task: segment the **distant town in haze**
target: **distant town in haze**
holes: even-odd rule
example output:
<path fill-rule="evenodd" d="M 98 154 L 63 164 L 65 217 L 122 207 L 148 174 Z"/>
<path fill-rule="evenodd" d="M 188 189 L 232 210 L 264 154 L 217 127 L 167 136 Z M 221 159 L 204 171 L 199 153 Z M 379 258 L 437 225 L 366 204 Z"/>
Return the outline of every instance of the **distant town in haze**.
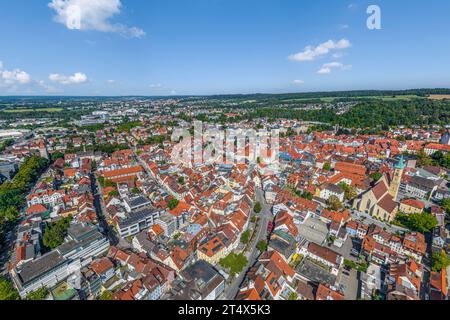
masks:
<path fill-rule="evenodd" d="M 0 35 L 10 46 L 0 49 L 0 300 L 103 301 L 254 301 L 289 301 L 342 300 L 450 300 L 450 93 L 449 44 L 421 34 L 448 31 L 446 19 L 440 19 L 449 3 L 429 9 L 434 20 L 422 22 L 434 30 L 402 29 L 424 11 L 417 1 L 408 8 L 408 19 L 401 18 L 402 4 L 380 0 L 378 4 L 319 1 L 328 11 L 309 1 L 289 1 L 276 7 L 273 1 L 198 1 L 40 0 L 29 4 L 34 15 L 24 24 L 17 13 L 24 0 L 0 3 Z M 214 309 L 198 309 L 188 303 L 178 314 L 213 316 Z M 3 22 L 14 29 L 15 40 L 1 27 Z M 167 9 L 169 1 L 178 8 Z M 236 24 L 226 26 L 223 18 Z M 262 308 L 252 314 L 262 316 Z"/>

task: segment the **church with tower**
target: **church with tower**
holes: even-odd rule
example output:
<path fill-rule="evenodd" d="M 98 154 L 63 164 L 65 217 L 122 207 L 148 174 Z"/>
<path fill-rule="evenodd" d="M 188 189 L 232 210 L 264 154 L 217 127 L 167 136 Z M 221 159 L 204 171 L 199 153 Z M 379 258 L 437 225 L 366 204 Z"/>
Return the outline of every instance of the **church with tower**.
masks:
<path fill-rule="evenodd" d="M 378 219 L 390 222 L 394 220 L 399 210 L 399 203 L 397 202 L 398 194 L 403 174 L 407 164 L 402 156 L 396 165 L 395 164 L 393 174 L 388 175 L 384 174 L 382 178 L 378 181 L 376 185 L 362 194 L 361 194 L 359 198 L 354 201 L 353 208 L 359 211 L 367 213 Z"/>

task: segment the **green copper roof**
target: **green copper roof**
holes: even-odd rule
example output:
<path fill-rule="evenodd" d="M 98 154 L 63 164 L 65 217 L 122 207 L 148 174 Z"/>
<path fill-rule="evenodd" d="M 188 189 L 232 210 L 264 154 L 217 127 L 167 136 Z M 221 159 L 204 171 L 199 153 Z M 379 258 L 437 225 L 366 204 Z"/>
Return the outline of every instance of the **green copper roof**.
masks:
<path fill-rule="evenodd" d="M 402 169 L 402 170 L 406 168 L 406 163 L 404 159 L 403 155 L 402 155 L 399 161 L 395 166 L 395 169 Z"/>

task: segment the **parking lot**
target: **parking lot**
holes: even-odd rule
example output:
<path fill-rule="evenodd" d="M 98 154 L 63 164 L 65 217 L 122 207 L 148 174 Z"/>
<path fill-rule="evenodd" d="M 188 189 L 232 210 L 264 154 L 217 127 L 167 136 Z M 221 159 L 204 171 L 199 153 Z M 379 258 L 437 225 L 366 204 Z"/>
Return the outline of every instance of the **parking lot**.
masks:
<path fill-rule="evenodd" d="M 342 256 L 346 259 L 351 260 L 357 262 L 358 258 L 354 255 L 350 254 L 352 253 L 352 249 L 354 249 L 359 252 L 361 247 L 361 244 L 356 239 L 354 240 L 349 237 L 348 237 L 344 244 L 341 248 L 334 246 L 335 245 L 328 246 L 328 248 L 336 252 Z"/>
<path fill-rule="evenodd" d="M 342 268 L 338 275 L 338 276 L 337 280 L 340 285 L 340 288 L 343 292 L 344 293 L 347 300 L 357 300 L 358 296 L 359 286 L 358 273 L 356 270 L 352 270 L 348 271 L 343 268 Z"/>

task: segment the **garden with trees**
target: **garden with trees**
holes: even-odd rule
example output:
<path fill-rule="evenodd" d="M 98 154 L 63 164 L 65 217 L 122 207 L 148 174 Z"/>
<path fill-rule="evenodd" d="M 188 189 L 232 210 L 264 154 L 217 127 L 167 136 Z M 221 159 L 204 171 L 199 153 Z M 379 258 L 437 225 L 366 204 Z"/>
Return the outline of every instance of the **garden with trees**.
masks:
<path fill-rule="evenodd" d="M 356 188 L 347 184 L 343 182 L 341 182 L 338 186 L 345 191 L 345 199 L 348 200 L 352 200 L 358 196 L 358 194 Z"/>
<path fill-rule="evenodd" d="M 25 204 L 27 194 L 43 172 L 44 172 L 48 165 L 48 160 L 37 156 L 33 156 L 26 159 L 15 176 L 12 181 L 7 181 L 0 186 L 0 240 L 4 236 L 5 232 L 16 222 L 21 210 Z"/>
<path fill-rule="evenodd" d="M 448 152 L 442 153 L 444 152 L 439 151 L 435 153 L 431 156 L 427 155 L 423 150 L 417 153 L 417 162 L 419 166 L 437 166 L 442 167 L 448 169 L 450 169 L 450 153 Z"/>
<path fill-rule="evenodd" d="M 450 264 L 450 258 L 444 250 L 441 250 L 441 251 L 433 253 L 432 258 L 432 271 L 436 272 L 440 272 L 442 270 L 447 268 Z"/>
<path fill-rule="evenodd" d="M 243 270 L 246 266 L 248 263 L 248 261 L 244 254 L 237 254 L 233 252 L 226 257 L 220 260 L 219 263 L 222 267 L 229 271 L 230 275 L 233 277 L 243 271 Z"/>
<path fill-rule="evenodd" d="M 240 239 L 241 243 L 247 245 L 249 242 L 251 234 L 250 230 L 247 230 L 243 232 Z"/>
<path fill-rule="evenodd" d="M 20 297 L 18 293 L 14 287 L 12 282 L 3 277 L 0 277 L 0 301 L 5 300 L 20 300 Z"/>
<path fill-rule="evenodd" d="M 49 293 L 49 290 L 45 287 L 43 287 L 33 292 L 28 293 L 26 297 L 26 300 L 37 300 L 35 301 L 45 300 Z"/>
<path fill-rule="evenodd" d="M 423 233 L 429 232 L 433 230 L 438 224 L 437 219 L 433 215 L 426 213 L 407 214 L 403 213 L 398 213 L 395 219 L 394 224 L 407 228 L 412 231 L 415 231 Z"/>
<path fill-rule="evenodd" d="M 334 211 L 338 211 L 342 209 L 344 207 L 341 201 L 335 196 L 331 196 L 327 201 L 327 204 L 329 209 Z"/>
<path fill-rule="evenodd" d="M 43 238 L 43 242 L 44 246 L 48 249 L 54 249 L 63 244 L 64 240 L 66 236 L 72 220 L 71 216 L 60 220 L 47 226 L 47 227 L 44 231 Z"/>
<path fill-rule="evenodd" d="M 173 210 L 178 206 L 179 202 L 177 199 L 173 198 L 169 200 L 168 204 L 168 208 L 171 210 Z"/>

